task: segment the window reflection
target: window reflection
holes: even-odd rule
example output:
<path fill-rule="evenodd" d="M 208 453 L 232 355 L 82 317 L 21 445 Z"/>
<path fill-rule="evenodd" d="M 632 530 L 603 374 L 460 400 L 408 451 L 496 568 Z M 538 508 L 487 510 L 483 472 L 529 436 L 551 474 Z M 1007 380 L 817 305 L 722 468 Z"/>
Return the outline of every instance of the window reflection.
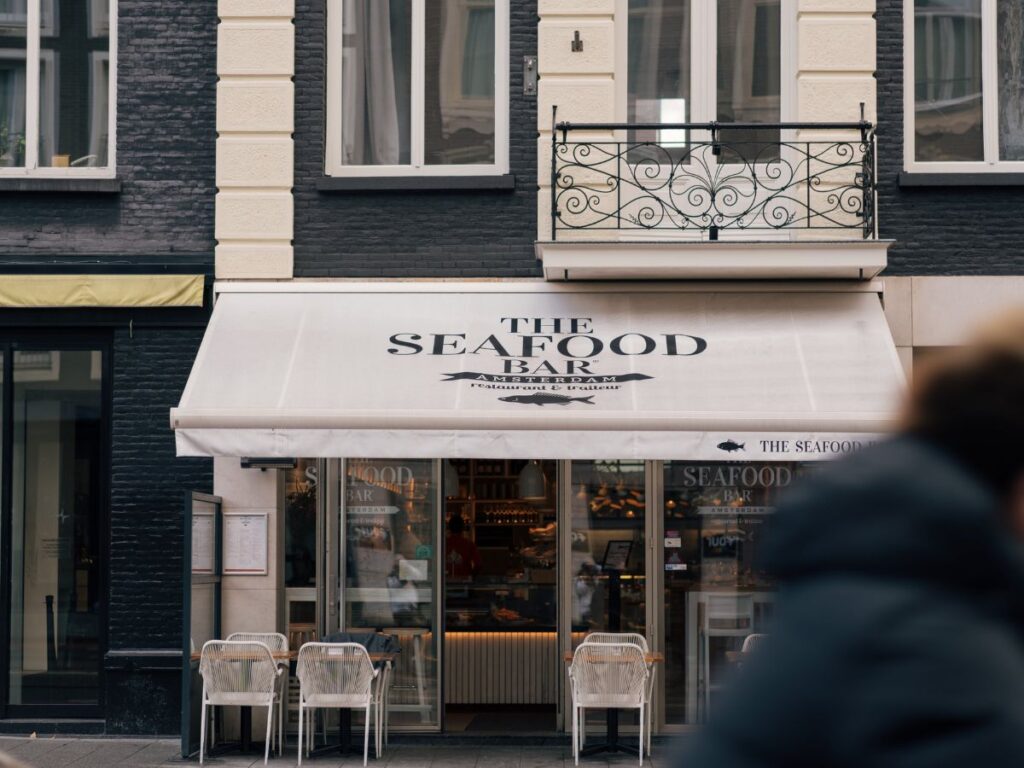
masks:
<path fill-rule="evenodd" d="M 285 587 L 291 588 L 316 587 L 316 552 L 318 469 L 316 459 L 299 459 L 295 468 L 285 473 Z"/>
<path fill-rule="evenodd" d="M 691 120 L 690 84 L 691 37 L 690 28 L 691 11 L 689 0 L 630 0 L 628 30 L 627 117 L 631 123 L 681 123 Z M 684 156 L 688 135 L 684 130 L 658 129 L 630 132 L 629 142 L 651 141 L 664 147 L 669 144 L 668 156 L 678 159 Z M 651 148 L 636 148 L 630 154 L 630 162 L 641 162 L 646 156 L 658 161 L 658 151 Z"/>
<path fill-rule="evenodd" d="M 768 123 L 781 121 L 781 12 L 781 0 L 719 0 L 717 23 L 717 121 Z M 778 159 L 779 129 L 757 129 L 724 132 L 723 162 L 765 162 Z"/>
<path fill-rule="evenodd" d="M 1001 160 L 1024 161 L 1024 5 L 1018 0 L 999 0 L 997 6 L 997 46 L 999 82 L 999 148 Z"/>
<path fill-rule="evenodd" d="M 12 581 L 9 629 L 10 653 L 9 704 L 97 704 L 100 660 L 101 552 L 100 531 L 103 512 L 101 465 L 103 449 L 102 356 L 99 351 L 15 351 L 14 356 L 13 408 Z"/>
<path fill-rule="evenodd" d="M 427 3 L 425 11 L 425 58 L 424 151 L 426 164 L 491 164 L 495 162 L 494 134 L 495 130 L 495 11 L 494 0 L 449 0 Z"/>
<path fill-rule="evenodd" d="M 766 632 L 774 604 L 776 583 L 759 565 L 758 550 L 774 513 L 779 494 L 815 465 L 795 463 L 697 462 L 666 462 L 664 469 L 664 543 L 663 554 L 665 617 L 665 698 L 667 723 L 690 723 L 705 720 L 712 702 L 747 636 Z"/>
<path fill-rule="evenodd" d="M 571 475 L 574 492 L 572 499 L 571 565 L 572 579 L 572 624 L 574 643 L 581 641 L 585 633 L 593 631 L 616 631 L 645 633 L 645 560 L 644 531 L 646 508 L 644 463 L 640 461 L 593 461 L 589 462 L 573 462 Z"/>
<path fill-rule="evenodd" d="M 394 673 L 391 697 L 391 723 L 395 726 L 438 723 L 437 634 L 435 624 L 435 584 L 437 553 L 434 531 L 437 512 L 433 484 L 434 461 L 426 460 L 387 460 L 353 459 L 346 461 L 343 482 L 345 518 L 344 630 L 349 631 L 369 630 L 388 633 L 399 638 L 401 650 Z"/>
<path fill-rule="evenodd" d="M 79 2 L 43 3 L 41 22 L 40 65 L 39 166 L 44 167 L 102 167 L 108 164 L 110 62 L 109 57 L 109 3 L 89 1 Z"/>
<path fill-rule="evenodd" d="M 0 0 L 0 167 L 23 167 L 25 163 L 26 100 L 26 0 Z"/>
<path fill-rule="evenodd" d="M 914 49 L 915 64 L 915 156 L 918 161 L 966 161 L 983 159 L 982 110 L 982 43 L 981 0 L 915 0 L 914 10 L 915 38 Z"/>

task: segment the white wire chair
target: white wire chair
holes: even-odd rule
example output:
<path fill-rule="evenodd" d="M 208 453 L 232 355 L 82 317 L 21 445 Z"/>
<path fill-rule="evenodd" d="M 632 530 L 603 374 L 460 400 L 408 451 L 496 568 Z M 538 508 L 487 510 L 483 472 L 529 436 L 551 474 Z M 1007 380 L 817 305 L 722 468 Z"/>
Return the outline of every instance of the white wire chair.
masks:
<path fill-rule="evenodd" d="M 365 648 L 357 643 L 315 643 L 305 643 L 299 650 L 297 666 L 297 676 L 300 682 L 299 711 L 299 745 L 298 764 L 301 765 L 303 750 L 306 746 L 303 737 L 306 711 L 318 708 L 365 709 L 363 766 L 367 765 L 371 711 L 375 704 L 373 683 L 378 673 L 374 667 Z M 378 730 L 381 721 L 378 716 Z"/>
<path fill-rule="evenodd" d="M 582 746 L 581 721 L 587 708 L 639 709 L 640 735 L 639 764 L 643 765 L 643 737 L 644 733 L 647 683 L 649 674 L 644 651 L 640 646 L 630 643 L 584 643 L 575 650 L 569 670 L 572 698 L 572 741 L 574 764 L 579 765 L 579 754 Z"/>
<path fill-rule="evenodd" d="M 276 696 L 277 694 L 277 750 L 279 755 L 283 755 L 284 717 L 284 711 L 287 707 L 288 697 L 288 684 L 289 678 L 288 669 L 289 663 L 287 659 L 277 661 L 283 672 L 278 677 Z M 227 640 L 241 642 L 260 642 L 267 646 L 272 653 L 287 653 L 289 649 L 288 639 L 284 634 L 273 632 L 260 633 L 256 632 L 236 632 L 228 635 Z"/>
<path fill-rule="evenodd" d="M 629 643 L 639 646 L 643 651 L 645 655 L 649 654 L 649 648 L 644 634 L 634 633 L 592 632 L 585 636 L 583 643 L 602 644 L 614 644 Z M 646 745 L 647 756 L 651 756 L 651 744 L 653 721 L 651 706 L 655 682 L 655 667 L 653 663 L 648 665 L 649 676 L 645 693 L 645 701 L 647 717 L 647 724 L 646 739 L 641 739 Z M 581 738 L 585 738 L 585 722 L 581 722 Z"/>
<path fill-rule="evenodd" d="M 224 706 L 234 706 L 267 707 L 267 730 L 266 734 L 264 764 L 268 762 L 273 720 L 273 712 L 280 670 L 268 647 L 264 643 L 215 640 L 210 640 L 203 645 L 200 662 L 200 674 L 203 680 L 201 722 L 200 765 L 204 758 L 207 722 L 207 707 Z"/>
<path fill-rule="evenodd" d="M 754 652 L 758 647 L 764 645 L 768 635 L 764 633 L 753 633 L 746 636 L 742 644 L 741 653 L 746 654 Z"/>

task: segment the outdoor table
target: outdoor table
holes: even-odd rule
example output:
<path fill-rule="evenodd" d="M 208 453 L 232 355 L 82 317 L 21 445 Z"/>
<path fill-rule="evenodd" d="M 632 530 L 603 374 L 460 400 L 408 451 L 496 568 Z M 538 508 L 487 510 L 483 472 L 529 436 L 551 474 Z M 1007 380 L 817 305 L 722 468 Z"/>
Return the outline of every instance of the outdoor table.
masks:
<path fill-rule="evenodd" d="M 315 750 L 311 754 L 316 755 L 335 750 L 343 754 L 350 752 L 351 736 L 351 709 L 341 709 L 341 714 L 339 726 L 339 743 L 335 745 L 328 745 Z M 246 753 L 252 750 L 251 724 L 252 720 L 252 708 L 248 706 L 241 706 L 240 711 L 240 751 Z M 391 665 L 398 655 L 394 653 L 369 653 L 370 660 L 375 667 L 379 664 Z M 295 663 L 298 657 L 298 650 L 270 652 L 273 659 L 279 662 L 288 661 L 290 666 Z M 197 651 L 191 654 L 191 661 L 199 661 L 202 653 Z M 282 706 L 287 706 L 287 702 L 282 702 Z"/>
<path fill-rule="evenodd" d="M 582 748 L 579 755 L 585 756 L 605 752 L 624 752 L 630 754 L 638 754 L 638 749 L 631 745 L 619 742 L 619 710 L 614 708 L 607 708 L 606 713 L 606 742 Z M 648 666 L 664 662 L 664 655 L 659 652 L 652 652 L 644 654 L 644 661 Z M 573 651 L 566 651 L 563 657 L 565 664 L 571 664 L 573 657 Z M 598 660 L 611 662 L 620 660 L 618 656 L 610 655 L 606 658 L 598 658 Z M 640 737 L 640 744 L 643 745 L 643 733 Z"/>

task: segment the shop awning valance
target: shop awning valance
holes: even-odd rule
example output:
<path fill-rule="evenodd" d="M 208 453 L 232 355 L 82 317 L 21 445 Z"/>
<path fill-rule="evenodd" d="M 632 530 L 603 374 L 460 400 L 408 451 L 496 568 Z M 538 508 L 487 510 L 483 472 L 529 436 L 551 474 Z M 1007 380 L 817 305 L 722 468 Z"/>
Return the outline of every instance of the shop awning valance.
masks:
<path fill-rule="evenodd" d="M 560 285 L 532 282 L 308 283 L 223 285 L 181 402 L 171 413 L 179 455 L 414 458 L 418 457 L 816 460 L 873 440 L 890 427 L 905 381 L 877 293 L 861 288 L 812 290 L 805 286 L 780 287 L 635 285 Z"/>
<path fill-rule="evenodd" d="M 0 275 L 0 308 L 51 308 L 96 307 L 132 308 L 143 307 L 201 307 L 203 303 L 204 275 L 153 274 L 142 275 L 80 274 L 14 275 Z"/>

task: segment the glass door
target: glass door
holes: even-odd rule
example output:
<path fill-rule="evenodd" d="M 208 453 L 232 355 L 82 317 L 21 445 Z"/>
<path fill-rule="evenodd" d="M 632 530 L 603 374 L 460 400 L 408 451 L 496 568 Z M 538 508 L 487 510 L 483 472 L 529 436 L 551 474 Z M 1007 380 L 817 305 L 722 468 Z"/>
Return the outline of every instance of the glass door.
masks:
<path fill-rule="evenodd" d="M 441 598 L 439 558 L 442 552 L 440 532 L 440 461 L 418 459 L 400 460 L 348 459 L 341 462 L 339 475 L 340 539 L 340 627 L 343 632 L 382 632 L 396 637 L 401 648 L 392 679 L 389 726 L 395 729 L 439 730 L 440 726 L 440 657 Z"/>
<path fill-rule="evenodd" d="M 642 634 L 649 643 L 648 620 L 648 481 L 647 464 L 641 460 L 572 461 L 569 473 L 570 484 L 563 496 L 563 504 L 569 511 L 569 529 L 561 551 L 567 582 L 563 587 L 563 626 L 568 628 L 562 639 L 574 650 L 590 632 L 625 632 Z M 591 722 L 598 732 L 604 723 L 604 712 L 594 710 L 587 715 L 588 730 Z M 635 716 L 623 713 L 629 719 L 620 721 L 630 725 L 639 720 Z"/>
<path fill-rule="evenodd" d="M 100 674 L 104 636 L 104 594 L 103 543 L 106 502 L 106 412 L 104 351 L 90 348 L 8 348 L 4 352 L 3 457 L 3 557 L 6 610 L 6 703 L 8 713 L 39 711 L 88 714 L 96 711 L 100 701 Z"/>

